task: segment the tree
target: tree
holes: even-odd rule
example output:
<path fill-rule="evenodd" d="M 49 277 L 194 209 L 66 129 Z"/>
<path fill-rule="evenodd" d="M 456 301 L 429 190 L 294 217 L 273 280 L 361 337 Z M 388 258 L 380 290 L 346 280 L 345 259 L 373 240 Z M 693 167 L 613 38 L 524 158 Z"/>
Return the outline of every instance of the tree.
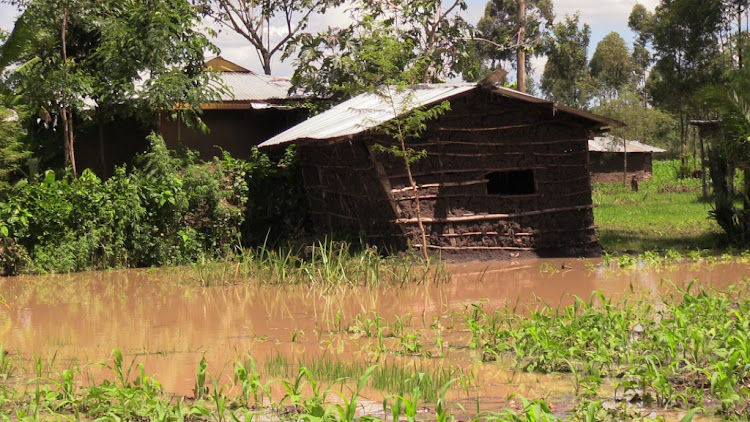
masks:
<path fill-rule="evenodd" d="M 5 107 L 0 104 L 0 189 L 6 186 L 15 174 L 18 173 L 24 162 L 30 156 L 30 152 L 22 141 L 22 139 L 25 134 L 21 126 L 19 114 L 14 110 Z"/>
<path fill-rule="evenodd" d="M 592 108 L 593 113 L 624 122 L 626 126 L 615 128 L 611 132 L 618 138 L 633 140 L 639 140 L 650 145 L 658 146 L 672 151 L 679 150 L 680 141 L 679 134 L 679 127 L 674 117 L 665 111 L 651 107 L 644 107 L 638 93 L 625 88 L 617 97 L 610 100 L 606 100 Z"/>
<path fill-rule="evenodd" d="M 587 55 L 591 32 L 589 26 L 585 24 L 579 28 L 579 13 L 572 15 L 567 15 L 563 21 L 554 25 L 551 38 L 547 41 L 548 59 L 541 80 L 541 88 L 544 94 L 552 100 L 572 107 L 587 108 L 591 91 L 587 65 L 588 64 Z"/>
<path fill-rule="evenodd" d="M 21 7 L 23 13 L 16 23 L 13 32 L 1 51 L 0 63 L 15 62 L 21 64 L 10 76 L 10 83 L 32 109 L 54 128 L 62 126 L 65 163 L 71 166 L 74 177 L 77 173 L 74 152 L 74 121 L 89 118 L 83 111 L 95 108 L 98 117 L 115 105 L 130 108 L 130 112 L 156 123 L 156 113 L 163 112 L 173 117 L 179 114 L 197 118 L 201 104 L 218 97 L 220 88 L 204 70 L 203 50 L 215 49 L 204 35 L 195 29 L 201 21 L 198 9 L 185 0 L 147 0 L 136 2 L 124 0 L 28 0 L 11 2 Z"/>
<path fill-rule="evenodd" d="M 679 119 L 682 149 L 684 153 L 689 135 L 688 121 L 698 112 L 696 97 L 698 90 L 707 83 L 721 81 L 722 67 L 720 62 L 721 46 L 719 40 L 723 19 L 722 0 L 662 0 L 653 13 L 648 12 L 642 5 L 636 5 L 630 14 L 629 25 L 637 34 L 637 44 L 643 47 L 649 46 L 653 53 L 654 65 L 646 82 L 646 90 L 653 100 L 653 105 L 667 110 Z"/>
<path fill-rule="evenodd" d="M 349 10 L 353 23 L 345 28 L 331 28 L 317 35 L 304 34 L 296 39 L 294 47 L 298 54 L 292 82 L 296 89 L 335 101 L 348 98 L 382 84 L 390 84 L 399 82 L 414 83 L 436 82 L 458 74 L 467 67 L 470 56 L 467 50 L 469 26 L 457 13 L 467 7 L 463 0 L 422 0 L 366 1 L 362 0 L 355 3 Z"/>
<path fill-rule="evenodd" d="M 490 0 L 485 7 L 484 14 L 477 24 L 477 37 L 484 40 L 476 44 L 478 55 L 484 66 L 483 75 L 505 64 L 514 69 L 517 65 L 517 50 L 522 49 L 534 56 L 539 56 L 545 53 L 544 46 L 544 40 L 554 19 L 553 5 L 551 0 L 526 0 L 525 4 L 526 12 L 526 17 L 523 27 L 523 40 L 519 37 L 521 33 L 518 17 L 518 0 Z M 532 69 L 527 66 L 527 75 Z"/>
<path fill-rule="evenodd" d="M 273 57 L 279 53 L 284 51 L 289 41 L 303 32 L 307 27 L 311 16 L 324 13 L 328 7 L 340 4 L 340 0 L 227 0 L 198 0 L 203 4 L 218 23 L 233 30 L 248 40 L 257 53 L 265 74 L 271 75 L 271 68 Z M 275 35 L 276 31 L 280 31 L 280 35 Z"/>
<path fill-rule="evenodd" d="M 730 87 L 719 85 L 710 85 L 702 89 L 700 96 L 702 103 L 717 112 L 721 120 L 721 133 L 718 139 L 714 139 L 709 149 L 709 162 L 714 190 L 714 208 L 710 214 L 723 229 L 730 240 L 744 244 L 750 241 L 750 171 L 745 171 L 742 191 L 743 209 L 739 210 L 735 206 L 729 179 L 734 175 L 727 169 L 740 166 L 747 167 L 750 163 L 750 101 L 746 90 L 736 91 Z M 741 77 L 746 81 L 747 74 Z"/>
<path fill-rule="evenodd" d="M 598 83 L 601 88 L 601 96 L 610 100 L 616 98 L 620 92 L 632 82 L 634 78 L 634 70 L 633 59 L 629 51 L 625 42 L 617 32 L 610 32 L 603 40 L 598 43 L 589 65 L 591 75 Z"/>

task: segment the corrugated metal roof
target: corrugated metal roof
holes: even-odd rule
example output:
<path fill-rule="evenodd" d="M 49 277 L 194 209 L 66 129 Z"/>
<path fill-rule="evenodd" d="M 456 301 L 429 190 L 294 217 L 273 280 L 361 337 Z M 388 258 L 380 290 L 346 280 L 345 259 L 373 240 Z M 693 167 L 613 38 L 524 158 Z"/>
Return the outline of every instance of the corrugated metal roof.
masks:
<path fill-rule="evenodd" d="M 623 146 L 623 139 L 611 136 L 600 136 L 588 141 L 588 145 L 589 151 L 600 152 L 616 152 L 620 153 L 624 151 Z M 667 151 L 664 149 L 642 143 L 638 141 L 626 140 L 625 143 L 626 144 L 628 153 L 660 153 Z"/>
<path fill-rule="evenodd" d="M 472 83 L 443 84 L 426 84 L 418 85 L 402 91 L 397 91 L 393 88 L 392 102 L 388 100 L 384 96 L 372 93 L 361 94 L 305 121 L 287 130 L 260 144 L 261 147 L 282 145 L 301 140 L 312 140 L 335 139 L 354 135 L 375 127 L 404 113 L 422 106 L 428 106 L 480 87 Z M 510 89 L 499 87 L 491 87 L 492 92 L 529 102 L 553 104 L 552 102 Z M 574 110 L 576 115 L 598 122 L 604 126 L 622 126 L 620 122 L 578 110 Z M 560 106 L 557 110 L 568 111 L 573 109 Z"/>
<path fill-rule="evenodd" d="M 291 87 L 291 82 L 286 78 L 257 74 L 253 72 L 221 72 L 219 75 L 223 83 L 227 86 L 229 93 L 222 94 L 221 101 L 238 101 L 247 102 L 273 100 L 284 99 L 289 99 L 288 93 Z"/>
<path fill-rule="evenodd" d="M 261 147 L 286 144 L 299 139 L 327 139 L 338 138 L 353 135 L 375 127 L 404 113 L 423 105 L 428 105 L 475 88 L 475 84 L 436 84 L 403 91 L 393 91 L 393 105 L 382 96 L 374 93 L 368 93 L 357 96 L 303 122 L 260 144 Z"/>

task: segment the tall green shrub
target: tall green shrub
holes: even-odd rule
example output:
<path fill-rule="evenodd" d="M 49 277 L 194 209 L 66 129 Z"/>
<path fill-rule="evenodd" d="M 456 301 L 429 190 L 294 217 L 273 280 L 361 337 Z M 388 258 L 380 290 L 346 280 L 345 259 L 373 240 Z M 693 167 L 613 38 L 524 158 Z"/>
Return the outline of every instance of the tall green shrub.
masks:
<path fill-rule="evenodd" d="M 190 154 L 184 159 L 173 158 L 160 137 L 151 135 L 151 149 L 136 160 L 137 165 L 129 174 L 124 167 L 117 169 L 112 177 L 103 183 L 92 171 L 85 170 L 77 180 L 67 174 L 59 178 L 50 170 L 41 178 L 24 179 L 0 193 L 0 259 L 3 273 L 16 273 L 24 266 L 35 272 L 62 272 L 111 267 L 165 265 L 189 262 L 201 256 L 216 257 L 224 256 L 239 243 L 240 227 L 244 219 L 247 188 L 244 173 L 236 170 L 244 165 L 230 157 L 210 163 L 200 163 Z"/>

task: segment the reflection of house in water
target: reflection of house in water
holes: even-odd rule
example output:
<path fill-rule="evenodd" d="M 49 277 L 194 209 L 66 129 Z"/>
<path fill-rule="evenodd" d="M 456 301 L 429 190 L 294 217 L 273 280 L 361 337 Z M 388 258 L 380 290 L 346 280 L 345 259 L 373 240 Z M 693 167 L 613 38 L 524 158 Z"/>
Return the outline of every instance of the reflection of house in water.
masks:
<path fill-rule="evenodd" d="M 288 78 L 284 78 L 258 74 L 220 57 L 205 62 L 208 69 L 220 72 L 220 77 L 229 92 L 222 94 L 220 102 L 203 105 L 202 119 L 209 129 L 208 133 L 188 128 L 182 122 L 161 120 L 162 135 L 170 148 L 176 148 L 181 145 L 199 152 L 204 159 L 219 155 L 223 149 L 236 157 L 248 157 L 252 147 L 292 126 L 307 117 L 307 109 L 300 107 L 301 97 L 289 97 L 291 84 Z"/>
<path fill-rule="evenodd" d="M 606 135 L 595 137 L 588 142 L 589 154 L 589 162 L 592 182 L 609 182 L 622 181 L 625 167 L 625 156 L 627 152 L 627 176 L 628 180 L 635 176 L 638 180 L 651 179 L 652 175 L 652 153 L 664 153 L 666 150 L 639 142 Z"/>
<path fill-rule="evenodd" d="M 501 87 L 470 84 L 429 84 L 394 93 L 388 100 L 377 94 L 364 94 L 347 101 L 296 126 L 261 144 L 270 148 L 296 143 L 301 159 L 305 185 L 315 225 L 325 231 L 365 238 L 368 242 L 402 248 L 409 244 L 419 247 L 422 242 L 418 227 L 420 222 L 425 226 L 429 250 L 490 252 L 493 257 L 520 251 L 554 250 L 574 253 L 595 250 L 598 246 L 594 232 L 590 183 L 587 161 L 589 137 L 622 123 Z M 410 184 L 403 159 L 383 151 L 382 146 L 399 148 L 399 143 L 382 128 L 384 123 L 393 121 L 396 112 L 407 113 L 419 107 L 427 107 L 449 100 L 451 110 L 428 122 L 420 137 L 407 139 L 408 147 L 424 152 L 424 157 L 414 162 L 410 170 L 417 184 L 416 194 Z"/>

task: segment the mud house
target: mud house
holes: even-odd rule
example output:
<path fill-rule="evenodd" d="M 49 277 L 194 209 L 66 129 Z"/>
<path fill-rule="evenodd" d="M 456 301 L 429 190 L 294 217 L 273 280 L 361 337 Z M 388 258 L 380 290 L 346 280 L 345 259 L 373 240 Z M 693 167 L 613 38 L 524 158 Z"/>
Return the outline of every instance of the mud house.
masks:
<path fill-rule="evenodd" d="M 243 158 L 249 156 L 251 148 L 307 118 L 307 109 L 299 106 L 303 98 L 289 95 L 291 84 L 288 78 L 284 78 L 259 74 L 251 71 L 221 57 L 217 57 L 206 62 L 207 69 L 220 72 L 220 77 L 228 92 L 222 94 L 221 101 L 203 105 L 202 119 L 210 131 L 206 133 L 189 128 L 182 122 L 162 119 L 160 127 L 162 136 L 169 147 L 174 149 L 181 145 L 199 152 L 202 158 L 210 158 L 221 154 L 221 150 L 229 152 L 234 156 Z"/>
<path fill-rule="evenodd" d="M 666 150 L 636 141 L 619 138 L 608 135 L 595 137 L 588 142 L 590 168 L 592 182 L 614 182 L 623 180 L 623 174 L 627 171 L 627 179 L 631 180 L 635 176 L 638 180 L 651 179 L 652 175 L 653 153 L 665 153 Z"/>
<path fill-rule="evenodd" d="M 594 232 L 587 142 L 591 137 L 622 123 L 505 88 L 472 84 L 433 84 L 418 86 L 386 97 L 375 94 L 360 95 L 310 119 L 262 143 L 261 147 L 271 148 L 296 143 L 301 157 L 304 182 L 316 226 L 325 231 L 363 237 L 370 243 L 404 247 L 408 244 L 421 248 L 420 219 L 426 229 L 428 249 L 450 251 L 492 251 L 494 256 L 521 251 L 561 250 L 570 253 L 579 253 L 599 247 Z M 426 128 L 419 138 L 408 138 L 408 146 L 426 154 L 410 166 L 417 189 L 411 187 L 403 159 L 381 150 L 398 142 L 383 129 L 383 124 L 420 107 L 426 108 L 446 100 L 450 102 L 450 110 L 426 123 Z M 421 213 L 417 213 L 417 195 Z"/>

